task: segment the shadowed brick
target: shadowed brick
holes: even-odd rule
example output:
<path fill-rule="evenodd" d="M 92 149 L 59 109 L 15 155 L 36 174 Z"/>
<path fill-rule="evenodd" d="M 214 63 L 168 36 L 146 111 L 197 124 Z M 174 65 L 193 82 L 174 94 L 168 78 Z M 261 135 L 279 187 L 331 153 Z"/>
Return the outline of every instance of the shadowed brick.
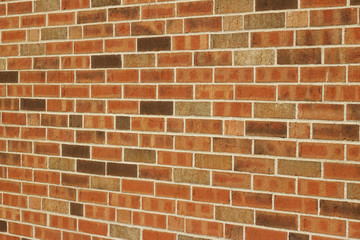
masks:
<path fill-rule="evenodd" d="M 0 71 L 0 83 L 18 83 L 18 72 L 16 71 Z"/>
<path fill-rule="evenodd" d="M 173 115 L 173 102 L 161 102 L 147 101 L 144 101 L 140 102 L 140 114 L 153 115 Z"/>
<path fill-rule="evenodd" d="M 112 163 L 108 163 L 107 166 L 107 175 L 125 177 L 137 177 L 137 165 L 130 164 Z"/>
<path fill-rule="evenodd" d="M 152 38 L 138 38 L 137 41 L 138 51 L 163 51 L 170 50 L 171 48 L 171 38 L 169 37 L 154 37 Z"/>
<path fill-rule="evenodd" d="M 89 158 L 90 156 L 90 148 L 89 146 L 75 145 L 71 145 L 63 144 L 62 147 L 62 156 L 74 157 L 85 158 Z"/>
<path fill-rule="evenodd" d="M 105 162 L 90 161 L 84 160 L 77 160 L 77 172 L 80 172 L 94 174 L 105 175 Z"/>
<path fill-rule="evenodd" d="M 97 55 L 95 56 L 91 56 L 91 68 L 121 68 L 122 66 L 122 62 L 121 55 Z"/>
<path fill-rule="evenodd" d="M 45 111 L 45 109 L 46 103 L 44 99 L 21 99 L 21 110 L 36 111 Z"/>

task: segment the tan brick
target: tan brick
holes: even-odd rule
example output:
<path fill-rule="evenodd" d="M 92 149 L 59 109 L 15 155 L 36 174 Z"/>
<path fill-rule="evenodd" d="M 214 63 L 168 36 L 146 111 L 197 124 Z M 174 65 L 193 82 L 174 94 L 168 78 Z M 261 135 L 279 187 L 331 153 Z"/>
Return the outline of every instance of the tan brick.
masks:
<path fill-rule="evenodd" d="M 321 177 L 321 163 L 319 162 L 302 161 L 290 160 L 285 160 L 282 159 L 278 160 L 278 173 L 280 174 L 297 176 L 312 177 Z"/>
<path fill-rule="evenodd" d="M 136 228 L 129 227 L 117 225 L 111 224 L 110 227 L 110 235 L 111 237 L 122 238 L 130 240 L 136 240 L 140 239 L 140 229 Z"/>
<path fill-rule="evenodd" d="M 215 0 L 215 11 L 217 14 L 230 13 L 250 12 L 253 11 L 253 0 Z"/>
<path fill-rule="evenodd" d="M 244 23 L 245 29 L 264 29 L 277 28 L 281 28 L 285 27 L 285 14 L 283 13 L 266 13 L 262 14 L 257 14 L 245 15 L 244 19 Z"/>
<path fill-rule="evenodd" d="M 75 161 L 74 159 L 64 158 L 55 158 L 51 157 L 50 159 L 49 157 L 49 168 L 52 169 L 60 170 L 65 171 L 75 171 Z"/>
<path fill-rule="evenodd" d="M 34 11 L 37 12 L 43 12 L 59 10 L 60 8 L 60 0 L 41 0 L 37 1 L 34 1 Z"/>
<path fill-rule="evenodd" d="M 240 50 L 242 51 L 237 51 L 234 53 L 235 65 L 271 65 L 275 64 L 275 54 L 274 50 Z"/>
<path fill-rule="evenodd" d="M 115 178 L 111 178 L 99 177 L 94 176 L 92 177 L 91 178 L 91 188 L 103 190 L 114 191 L 119 191 L 120 189 L 120 180 Z"/>
<path fill-rule="evenodd" d="M 24 44 L 20 45 L 20 55 L 23 56 L 41 55 L 44 55 L 45 53 L 45 44 L 41 44 L 35 43 L 37 44 Z"/>
<path fill-rule="evenodd" d="M 253 224 L 254 222 L 254 211 L 245 209 L 235 208 L 230 207 L 216 206 L 215 210 L 216 214 L 215 218 L 218 220 L 223 221 L 227 221 L 240 223 Z"/>
<path fill-rule="evenodd" d="M 295 104 L 285 103 L 255 103 L 254 106 L 254 117 L 263 118 L 278 118 L 291 119 L 295 118 L 296 109 L 296 105 Z"/>
<path fill-rule="evenodd" d="M 65 27 L 58 27 L 56 28 L 43 28 L 41 31 L 41 40 L 57 40 L 66 39 L 67 37 L 67 28 Z"/>
<path fill-rule="evenodd" d="M 248 47 L 248 33 L 233 33 L 231 34 L 212 34 L 211 37 L 211 48 L 237 48 Z"/>
<path fill-rule="evenodd" d="M 62 201 L 50 199 L 42 199 L 42 210 L 54 212 L 59 213 L 68 214 L 69 212 L 69 202 Z"/>
<path fill-rule="evenodd" d="M 208 171 L 203 170 L 187 169 L 180 169 L 176 168 L 178 169 L 174 169 L 174 181 L 176 182 L 189 183 L 198 184 L 202 184 L 209 185 L 210 183 L 210 172 Z"/>
<path fill-rule="evenodd" d="M 155 65 L 155 54 L 126 54 L 128 55 L 124 55 L 124 67 L 128 68 L 132 68 L 134 67 L 138 68 L 145 67 L 154 67 Z"/>
<path fill-rule="evenodd" d="M 189 116 L 210 116 L 211 110 L 211 104 L 208 102 L 176 102 L 175 105 L 175 113 L 176 115 Z"/>

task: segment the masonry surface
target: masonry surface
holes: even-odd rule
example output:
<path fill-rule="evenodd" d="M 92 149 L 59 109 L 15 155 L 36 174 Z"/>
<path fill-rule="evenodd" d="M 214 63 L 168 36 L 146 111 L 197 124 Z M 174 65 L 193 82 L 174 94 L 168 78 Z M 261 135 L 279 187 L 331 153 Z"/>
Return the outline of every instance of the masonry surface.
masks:
<path fill-rule="evenodd" d="M 359 0 L 50 0 L 0 0 L 0 240 L 46 239 L 53 240 L 192 240 L 199 239 L 266 240 L 331 240 L 360 239 L 360 151 L 359 132 L 360 110 L 360 51 Z"/>

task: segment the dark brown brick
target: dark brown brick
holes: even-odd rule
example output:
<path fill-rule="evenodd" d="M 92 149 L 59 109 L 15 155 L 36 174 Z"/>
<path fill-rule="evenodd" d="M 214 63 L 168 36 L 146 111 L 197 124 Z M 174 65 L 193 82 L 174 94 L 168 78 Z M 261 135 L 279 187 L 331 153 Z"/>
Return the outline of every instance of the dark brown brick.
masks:
<path fill-rule="evenodd" d="M 116 119 L 116 129 L 121 130 L 130 130 L 130 117 L 122 116 L 117 116 Z"/>
<path fill-rule="evenodd" d="M 245 29 L 262 29 L 277 28 L 281 28 L 285 27 L 285 14 L 283 13 L 269 13 L 265 14 L 257 14 L 245 15 L 244 20 L 245 25 Z"/>
<path fill-rule="evenodd" d="M 360 120 L 360 105 L 358 104 L 349 104 L 347 107 L 347 120 Z"/>
<path fill-rule="evenodd" d="M 36 111 L 45 111 L 46 109 L 46 101 L 43 99 L 21 99 L 21 110 Z"/>
<path fill-rule="evenodd" d="M 137 39 L 137 43 L 138 51 L 163 51 L 170 50 L 171 48 L 171 38 L 169 37 L 154 37 L 150 38 L 139 38 Z"/>
<path fill-rule="evenodd" d="M 105 162 L 90 161 L 84 160 L 77 160 L 77 172 L 89 173 L 92 174 L 105 175 Z"/>
<path fill-rule="evenodd" d="M 360 220 L 360 203 L 343 202 L 337 201 L 320 200 L 320 214 L 326 216 L 338 217 L 342 218 L 355 219 Z"/>
<path fill-rule="evenodd" d="M 124 152 L 124 161 L 131 162 L 136 162 L 155 163 L 156 161 L 156 151 L 152 150 L 136 149 L 125 149 Z"/>
<path fill-rule="evenodd" d="M 92 11 L 86 11 L 78 12 L 77 18 L 77 22 L 78 24 L 89 23 L 94 23 L 105 22 L 106 20 L 106 10 L 94 10 Z"/>
<path fill-rule="evenodd" d="M 113 163 L 108 163 L 107 166 L 107 175 L 125 177 L 137 177 L 137 165 L 131 164 Z"/>
<path fill-rule="evenodd" d="M 95 56 L 91 56 L 91 68 L 121 68 L 122 66 L 122 62 L 121 55 L 97 55 Z"/>
<path fill-rule="evenodd" d="M 298 0 L 256 0 L 255 6 L 255 10 L 258 11 L 274 10 L 293 9 L 297 9 L 298 7 Z"/>
<path fill-rule="evenodd" d="M 0 83 L 18 83 L 18 72 L 16 71 L 0 71 Z"/>
<path fill-rule="evenodd" d="M 69 118 L 69 123 L 70 127 L 82 128 L 81 127 L 83 126 L 82 115 L 70 115 Z"/>
<path fill-rule="evenodd" d="M 321 64 L 321 49 L 319 48 L 312 48 L 308 49 L 279 49 L 278 51 L 277 60 L 278 64 Z"/>
<path fill-rule="evenodd" d="M 85 158 L 90 158 L 90 148 L 89 146 L 75 145 L 71 145 L 63 144 L 62 147 L 62 156 L 74 157 Z"/>
<path fill-rule="evenodd" d="M 259 136 L 278 137 L 286 137 L 287 135 L 287 124 L 282 122 L 267 122 L 250 121 L 246 122 L 246 135 L 253 136 Z"/>
<path fill-rule="evenodd" d="M 339 140 L 358 141 L 359 139 L 359 127 L 358 125 L 338 124 L 315 124 L 317 123 L 313 124 L 313 138 L 316 139 L 320 139 Z"/>
<path fill-rule="evenodd" d="M 350 4 L 353 5 L 360 5 L 360 0 L 351 0 Z"/>
<path fill-rule="evenodd" d="M 273 213 L 267 212 L 258 211 L 257 213 L 256 211 L 256 225 L 278 228 L 292 229 L 296 230 L 298 225 L 297 220 L 297 216 L 295 215 L 277 213 Z"/>
<path fill-rule="evenodd" d="M 309 240 L 309 235 L 296 233 L 289 233 L 289 235 L 288 239 L 291 240 Z"/>
<path fill-rule="evenodd" d="M 84 210 L 83 204 L 75 203 L 71 202 L 73 203 L 70 203 L 70 214 L 76 216 L 83 216 L 83 208 Z"/>
<path fill-rule="evenodd" d="M 110 6 L 119 5 L 121 4 L 121 0 L 92 0 L 91 3 L 91 7 L 99 7 Z"/>
<path fill-rule="evenodd" d="M 0 232 L 7 232 L 7 222 L 2 220 L 0 220 Z"/>
<path fill-rule="evenodd" d="M 140 104 L 140 112 L 141 114 L 154 115 L 173 115 L 173 102 L 164 102 L 146 101 L 141 101 Z"/>

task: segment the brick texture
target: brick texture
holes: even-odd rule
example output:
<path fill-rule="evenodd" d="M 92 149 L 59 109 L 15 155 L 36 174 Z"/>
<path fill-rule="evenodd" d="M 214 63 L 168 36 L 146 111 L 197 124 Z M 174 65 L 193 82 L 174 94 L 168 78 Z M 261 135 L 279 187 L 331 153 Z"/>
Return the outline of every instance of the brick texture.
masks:
<path fill-rule="evenodd" d="M 197 240 L 223 239 L 240 240 L 360 240 L 360 0 L 0 0 L 0 240 L 52 239 L 57 240 Z"/>

